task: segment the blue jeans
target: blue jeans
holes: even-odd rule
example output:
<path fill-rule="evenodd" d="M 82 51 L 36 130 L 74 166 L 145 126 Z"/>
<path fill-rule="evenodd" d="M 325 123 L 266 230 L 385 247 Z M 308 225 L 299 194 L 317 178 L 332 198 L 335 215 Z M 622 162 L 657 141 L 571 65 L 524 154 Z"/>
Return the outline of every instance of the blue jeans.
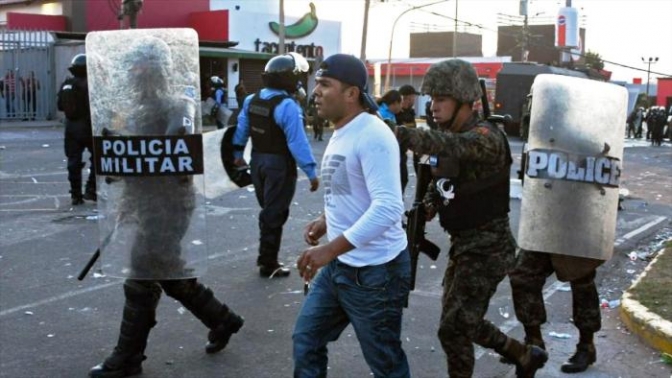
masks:
<path fill-rule="evenodd" d="M 411 377 L 406 356 L 402 348 L 400 338 L 403 309 L 407 301 L 410 288 L 410 256 L 406 248 L 396 258 L 385 264 L 355 268 L 334 260 L 322 269 L 314 279 L 310 290 L 297 319 L 293 335 L 294 378 L 307 378 L 326 377 L 328 360 L 327 351 L 327 343 L 338 339 L 343 330 L 351 323 L 358 339 L 365 359 L 375 377 Z"/>

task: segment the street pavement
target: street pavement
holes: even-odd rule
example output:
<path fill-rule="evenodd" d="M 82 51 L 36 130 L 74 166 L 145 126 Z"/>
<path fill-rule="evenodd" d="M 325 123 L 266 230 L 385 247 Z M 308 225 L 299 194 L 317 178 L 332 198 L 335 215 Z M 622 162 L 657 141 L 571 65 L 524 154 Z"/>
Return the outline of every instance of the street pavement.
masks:
<path fill-rule="evenodd" d="M 89 368 L 103 360 L 116 344 L 123 303 L 122 280 L 99 273 L 99 263 L 84 281 L 77 281 L 77 274 L 98 245 L 97 210 L 92 202 L 73 208 L 70 204 L 61 127 L 4 127 L 0 128 L 0 347 L 0 377 L 85 377 Z M 157 323 L 150 336 L 143 377 L 292 377 L 292 328 L 303 299 L 303 284 L 295 271 L 289 278 L 269 280 L 259 277 L 256 264 L 258 206 L 251 190 L 245 187 L 207 203 L 208 271 L 200 280 L 246 320 L 245 326 L 233 337 L 225 350 L 215 355 L 204 354 L 207 329 L 176 301 L 164 296 L 158 308 Z M 636 146 L 625 148 L 623 186 L 631 192 L 618 216 L 614 257 L 597 270 L 600 297 L 614 302 L 647 265 L 647 260 L 630 260 L 630 251 L 645 253 L 672 231 L 672 148 L 669 143 L 662 147 Z M 417 285 L 404 316 L 402 339 L 415 378 L 446 377 L 446 360 L 436 335 L 440 311 L 441 282 L 447 261 L 448 239 L 435 221 L 428 224 L 428 238 L 440 244 L 443 252 L 436 263 L 421 257 Z M 603 327 L 596 337 L 598 361 L 580 377 L 671 377 L 672 367 L 661 362 L 659 353 L 645 345 L 622 325 L 616 308 L 603 308 Z M 537 377 L 570 377 L 559 372 L 560 365 L 573 354 L 578 335 L 571 322 L 571 291 L 551 276 L 545 291 L 549 322 L 542 327 L 551 359 Z M 322 192 L 310 193 L 308 180 L 301 174 L 284 237 L 280 258 L 291 266 L 305 246 L 301 236 L 304 225 L 322 212 Z M 371 377 L 351 326 L 329 347 L 329 377 Z M 486 317 L 511 335 L 522 339 L 522 330 L 515 318 L 508 281 L 504 280 L 493 298 Z M 495 353 L 476 347 L 476 377 L 515 377 L 512 366 L 500 364 Z M 511 224 L 516 236 L 519 217 L 520 199 L 511 199 Z M 324 142 L 311 141 L 318 162 L 332 132 L 327 130 Z M 516 165 L 520 163 L 521 141 L 511 139 Z M 415 188 L 413 175 L 404 198 L 409 208 Z"/>

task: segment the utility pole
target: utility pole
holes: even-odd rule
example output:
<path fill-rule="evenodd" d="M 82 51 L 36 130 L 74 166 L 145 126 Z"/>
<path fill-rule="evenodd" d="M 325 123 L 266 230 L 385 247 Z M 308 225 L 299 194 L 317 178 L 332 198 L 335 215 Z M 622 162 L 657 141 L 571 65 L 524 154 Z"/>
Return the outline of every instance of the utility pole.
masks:
<path fill-rule="evenodd" d="M 650 106 L 649 93 L 650 73 L 650 69 L 651 65 L 652 64 L 656 63 L 659 59 L 658 57 L 649 57 L 646 61 L 643 56 L 642 59 L 641 57 L 643 63 L 648 63 L 647 72 L 647 77 L 646 94 L 646 98 L 647 108 Z"/>
<path fill-rule="evenodd" d="M 143 4 L 143 0 L 122 0 L 122 4 L 118 18 L 120 22 L 120 29 L 124 29 L 124 17 L 127 16 L 129 17 L 129 28 L 133 29 L 137 28 L 137 16 L 141 9 Z"/>
<path fill-rule="evenodd" d="M 360 56 L 360 61 L 365 62 L 366 60 L 366 48 L 368 29 L 368 19 L 370 3 L 370 0 L 365 0 L 365 5 L 363 25 L 362 36 Z"/>
<path fill-rule="evenodd" d="M 456 54 L 457 48 L 457 39 L 458 19 L 458 0 L 455 0 L 455 8 L 454 29 L 453 39 L 452 43 L 453 57 L 454 58 L 458 55 Z"/>
<path fill-rule="evenodd" d="M 278 53 L 281 54 L 285 54 L 285 23 L 284 4 L 284 0 L 279 0 L 279 29 L 278 36 L 279 34 Z"/>
<path fill-rule="evenodd" d="M 529 36 L 528 19 L 528 0 L 520 0 L 520 15 L 524 15 L 524 21 L 522 33 L 521 50 L 521 62 L 527 62 L 529 53 L 528 52 L 528 40 Z"/>

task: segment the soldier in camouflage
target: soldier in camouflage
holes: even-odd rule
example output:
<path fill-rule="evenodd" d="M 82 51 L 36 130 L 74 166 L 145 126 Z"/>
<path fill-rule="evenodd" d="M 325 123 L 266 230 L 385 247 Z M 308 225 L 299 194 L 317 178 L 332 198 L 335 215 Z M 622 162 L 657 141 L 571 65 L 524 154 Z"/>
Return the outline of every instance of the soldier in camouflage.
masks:
<path fill-rule="evenodd" d="M 443 306 L 438 335 L 447 356 L 449 377 L 472 377 L 474 369 L 474 356 L 473 343 L 493 349 L 515 363 L 517 377 L 533 377 L 536 371 L 544 365 L 548 357 L 545 351 L 537 346 L 525 345 L 501 332 L 495 325 L 483 318 L 498 285 L 512 267 L 515 259 L 515 242 L 509 227 L 509 172 L 512 159 L 506 136 L 489 122 L 479 120 L 472 112 L 473 104 L 481 95 L 477 74 L 470 63 L 457 59 L 452 59 L 433 64 L 424 77 L 422 92 L 432 96 L 432 116 L 439 126 L 438 130 L 410 129 L 398 126 L 396 133 L 398 140 L 418 154 L 429 154 L 433 177 L 425 202 L 429 220 L 438 212 L 441 225 L 450 235 L 452 245 L 444 280 Z"/>

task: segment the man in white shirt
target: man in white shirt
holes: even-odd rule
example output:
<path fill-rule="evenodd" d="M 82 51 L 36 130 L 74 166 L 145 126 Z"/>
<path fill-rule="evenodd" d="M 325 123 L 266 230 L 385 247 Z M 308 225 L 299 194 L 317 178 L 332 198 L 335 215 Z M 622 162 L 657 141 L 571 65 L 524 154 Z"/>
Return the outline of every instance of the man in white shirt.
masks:
<path fill-rule="evenodd" d="M 363 63 L 352 55 L 336 54 L 324 60 L 316 74 L 315 101 L 318 115 L 333 122 L 334 132 L 325 151 L 321 171 L 324 187 L 325 213 L 307 225 L 303 237 L 311 246 L 300 255 L 297 265 L 303 280 L 312 284 L 298 317 L 293 335 L 294 377 L 327 377 L 327 343 L 336 340 L 348 324 L 352 323 L 366 361 L 375 377 L 410 377 L 409 367 L 400 339 L 403 306 L 407 303 L 410 286 L 410 261 L 405 233 L 401 224 L 404 208 L 401 191 L 398 165 L 399 147 L 394 135 L 381 119 L 366 111 L 376 112 L 375 102 L 366 92 L 367 72 Z M 329 241 L 319 246 L 319 239 L 326 234 Z"/>

